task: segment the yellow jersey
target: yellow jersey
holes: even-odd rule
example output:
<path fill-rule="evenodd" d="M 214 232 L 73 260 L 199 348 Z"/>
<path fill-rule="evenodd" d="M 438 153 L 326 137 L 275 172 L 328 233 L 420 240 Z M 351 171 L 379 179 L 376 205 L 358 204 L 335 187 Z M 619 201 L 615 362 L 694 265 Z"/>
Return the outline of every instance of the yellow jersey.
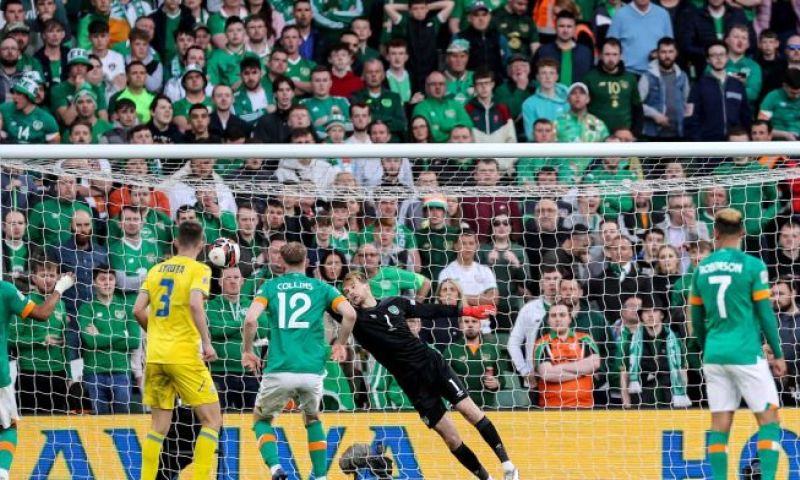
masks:
<path fill-rule="evenodd" d="M 211 279 L 211 270 L 207 265 L 183 256 L 177 256 L 155 265 L 149 271 L 141 289 L 149 295 L 150 304 L 148 320 L 146 362 L 162 364 L 186 364 L 195 363 L 200 360 L 201 346 L 201 338 L 192 318 L 189 301 L 191 291 L 198 290 L 208 297 Z"/>

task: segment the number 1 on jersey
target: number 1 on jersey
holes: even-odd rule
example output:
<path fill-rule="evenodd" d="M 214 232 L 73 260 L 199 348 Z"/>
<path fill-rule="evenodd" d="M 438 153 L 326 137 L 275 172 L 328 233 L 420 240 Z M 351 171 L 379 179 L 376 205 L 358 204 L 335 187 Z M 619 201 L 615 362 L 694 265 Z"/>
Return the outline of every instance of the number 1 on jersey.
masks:
<path fill-rule="evenodd" d="M 709 284 L 714 285 L 719 285 L 717 293 L 717 306 L 720 318 L 727 319 L 727 312 L 725 300 L 725 293 L 731 284 L 732 280 L 730 275 L 717 275 L 708 277 Z"/>
<path fill-rule="evenodd" d="M 310 327 L 308 322 L 299 320 L 311 307 L 311 300 L 308 294 L 302 293 L 294 293 L 289 298 L 287 303 L 286 292 L 280 292 L 277 294 L 279 302 L 279 328 L 283 329 L 287 327 L 286 321 L 288 310 L 292 310 L 291 315 L 289 315 L 288 324 L 288 329 L 306 329 Z"/>

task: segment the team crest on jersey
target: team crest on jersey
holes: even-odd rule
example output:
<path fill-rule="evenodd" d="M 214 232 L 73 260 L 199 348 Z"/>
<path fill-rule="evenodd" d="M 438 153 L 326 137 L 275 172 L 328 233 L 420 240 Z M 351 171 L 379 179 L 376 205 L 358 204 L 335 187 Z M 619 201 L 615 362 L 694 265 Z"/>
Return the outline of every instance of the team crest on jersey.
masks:
<path fill-rule="evenodd" d="M 32 128 L 37 131 L 42 129 L 43 127 L 43 122 L 39 120 L 35 120 L 32 124 Z"/>
<path fill-rule="evenodd" d="M 114 317 L 119 320 L 122 320 L 126 318 L 126 314 L 124 310 L 118 310 L 114 312 Z"/>
<path fill-rule="evenodd" d="M 301 75 L 306 76 L 310 75 L 310 69 L 306 67 L 302 67 L 301 69 L 300 67 L 300 73 Z"/>
<path fill-rule="evenodd" d="M 397 315 L 400 313 L 398 308 L 394 305 L 393 305 L 388 308 L 389 313 L 393 315 Z"/>
<path fill-rule="evenodd" d="M 381 289 L 386 290 L 390 289 L 392 285 L 392 282 L 389 280 L 382 280 L 380 283 L 380 285 Z"/>
<path fill-rule="evenodd" d="M 454 118 L 456 117 L 456 113 L 455 110 L 449 109 L 444 111 L 444 113 L 446 117 L 450 118 Z"/>

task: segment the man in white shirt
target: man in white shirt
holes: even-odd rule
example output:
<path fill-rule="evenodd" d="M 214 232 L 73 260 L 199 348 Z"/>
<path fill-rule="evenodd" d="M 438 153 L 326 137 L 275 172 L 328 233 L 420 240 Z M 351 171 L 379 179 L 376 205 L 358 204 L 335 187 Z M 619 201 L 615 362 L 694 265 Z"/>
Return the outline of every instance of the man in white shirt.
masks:
<path fill-rule="evenodd" d="M 526 303 L 520 310 L 510 334 L 508 342 L 508 351 L 517 372 L 528 379 L 529 386 L 536 386 L 535 373 L 533 366 L 533 348 L 537 339 L 542 335 L 542 326 L 549 309 L 556 301 L 562 276 L 559 270 L 553 266 L 543 266 L 540 282 L 541 296 Z"/>
<path fill-rule="evenodd" d="M 438 280 L 439 284 L 448 279 L 456 281 L 462 289 L 465 305 L 496 305 L 498 298 L 498 290 L 496 278 L 493 271 L 487 266 L 477 263 L 476 258 L 478 247 L 478 241 L 476 232 L 465 228 L 460 234 L 454 245 L 457 254 L 456 260 L 450 263 L 440 272 Z M 482 333 L 490 333 L 489 321 L 485 319 L 482 323 Z"/>

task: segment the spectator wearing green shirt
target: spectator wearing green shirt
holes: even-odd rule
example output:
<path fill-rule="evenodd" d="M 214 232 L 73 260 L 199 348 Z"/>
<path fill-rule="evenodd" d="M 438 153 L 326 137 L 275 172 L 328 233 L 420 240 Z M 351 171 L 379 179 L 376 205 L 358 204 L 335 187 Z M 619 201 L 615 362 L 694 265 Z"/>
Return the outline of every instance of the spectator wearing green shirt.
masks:
<path fill-rule="evenodd" d="M 794 141 L 800 138 L 800 69 L 788 69 L 785 74 L 782 88 L 774 90 L 768 93 L 762 102 L 758 115 L 759 119 L 771 121 L 772 129 L 773 138 Z"/>
<path fill-rule="evenodd" d="M 532 95 L 535 90 L 530 81 L 530 64 L 528 59 L 520 54 L 512 55 L 507 66 L 507 79 L 499 84 L 494 93 L 495 99 L 498 103 L 507 105 L 510 113 L 515 123 L 517 132 L 517 138 L 521 140 L 528 137 L 529 132 L 524 131 L 522 112 L 522 106 L 526 99 Z"/>
<path fill-rule="evenodd" d="M 68 76 L 66 80 L 53 87 L 50 93 L 50 107 L 61 124 L 68 128 L 75 121 L 78 116 L 74 103 L 76 92 L 83 87 L 93 88 L 86 78 L 89 71 L 92 67 L 89 57 L 89 52 L 83 49 L 71 49 L 67 56 Z M 102 94 L 102 103 L 97 90 L 95 93 L 98 100 L 98 116 L 107 119 L 107 106 L 105 100 L 105 92 L 103 88 L 99 93 Z"/>
<path fill-rule="evenodd" d="M 85 83 L 75 94 L 73 102 L 77 115 L 74 126 L 79 123 L 87 124 L 90 129 L 90 143 L 95 144 L 100 143 L 100 138 L 107 132 L 113 129 L 113 125 L 109 122 L 97 116 L 98 100 L 95 91 Z M 69 141 L 68 143 L 76 143 Z"/>
<path fill-rule="evenodd" d="M 35 103 L 39 89 L 37 83 L 29 79 L 22 77 L 14 81 L 10 93 L 11 101 L 0 104 L 0 137 L 4 138 L 4 142 L 23 144 L 59 143 L 60 139 L 58 125 L 54 117 L 47 111 Z"/>
<path fill-rule="evenodd" d="M 221 237 L 233 239 L 237 238 L 236 231 L 238 230 L 235 213 L 221 208 L 218 200 L 216 191 L 212 188 L 198 188 L 196 191 L 197 202 L 194 207 L 196 212 L 199 223 L 203 226 L 205 237 L 207 241 L 211 242 Z"/>
<path fill-rule="evenodd" d="M 352 97 L 352 103 L 362 103 L 368 106 L 372 120 L 380 120 L 386 123 L 391 133 L 393 141 L 399 141 L 405 138 L 407 123 L 404 106 L 400 96 L 384 86 L 386 75 L 383 63 L 378 59 L 369 59 L 364 63 L 362 76 L 365 84 L 365 88 L 356 92 Z"/>
<path fill-rule="evenodd" d="M 459 327 L 462 337 L 447 347 L 443 354 L 450 366 L 465 382 L 471 398 L 480 408 L 497 406 L 496 393 L 505 385 L 501 372 L 507 370 L 503 364 L 497 344 L 488 343 L 483 340 L 481 333 L 481 321 L 472 317 L 462 316 L 459 321 Z"/>
<path fill-rule="evenodd" d="M 610 131 L 614 131 L 618 129 L 629 129 L 640 133 L 643 119 L 643 109 L 638 88 L 638 80 L 634 74 L 626 70 L 621 61 L 622 49 L 620 41 L 615 38 L 608 38 L 602 47 L 599 64 L 584 77 L 583 81 L 588 87 L 591 100 L 589 104 L 589 112 L 602 120 Z"/>
<path fill-rule="evenodd" d="M 538 30 L 530 15 L 529 4 L 528 0 L 508 0 L 504 7 L 498 9 L 492 12 L 493 20 L 498 29 L 506 38 L 508 42 L 508 49 L 512 55 L 521 55 L 528 58 L 532 58 L 540 46 Z"/>
<path fill-rule="evenodd" d="M 235 91 L 233 101 L 233 113 L 247 123 L 251 130 L 262 116 L 275 109 L 274 101 L 271 89 L 268 93 L 264 87 L 262 64 L 260 60 L 249 56 L 242 59 L 240 66 L 240 87 Z"/>
<path fill-rule="evenodd" d="M 219 356 L 218 360 L 212 363 L 210 368 L 214 382 L 219 393 L 221 407 L 227 411 L 242 411 L 252 409 L 259 389 L 259 379 L 241 365 L 244 318 L 251 301 L 241 295 L 244 280 L 238 267 L 222 269 L 218 280 L 221 293 L 208 302 L 206 307 L 209 327 L 209 333 L 212 345 Z M 268 331 L 266 314 L 262 313 L 259 317 L 256 345 L 262 348 L 266 346 L 267 332 Z"/>
<path fill-rule="evenodd" d="M 49 185 L 52 189 L 51 194 L 46 196 L 46 199 L 34 205 L 29 213 L 28 238 L 31 244 L 46 247 L 50 246 L 55 247 L 72 239 L 71 229 L 73 213 L 81 209 L 92 216 L 92 211 L 89 206 L 77 198 L 77 181 L 74 175 L 61 174 L 54 182 Z"/>
<path fill-rule="evenodd" d="M 227 42 L 226 35 L 226 22 L 228 18 L 236 17 L 243 19 L 249 17 L 249 12 L 243 3 L 238 0 L 223 0 L 221 7 L 218 12 L 212 14 L 208 20 L 208 26 L 211 36 L 212 48 L 219 49 L 224 49 Z"/>
<path fill-rule="evenodd" d="M 210 109 L 214 106 L 211 97 L 206 94 L 206 88 L 208 81 L 204 72 L 201 66 L 196 64 L 191 64 L 186 66 L 181 82 L 185 92 L 185 96 L 173 104 L 175 125 L 184 133 L 189 127 L 189 111 L 192 106 L 197 104 L 204 105 Z"/>
<path fill-rule="evenodd" d="M 732 26 L 727 32 L 724 42 L 728 47 L 729 58 L 726 67 L 726 71 L 733 76 L 739 78 L 744 83 L 748 101 L 752 107 L 754 106 L 760 95 L 763 80 L 761 67 L 758 62 L 747 56 L 747 51 L 750 46 L 748 25 L 738 24 Z"/>
<path fill-rule="evenodd" d="M 603 142 L 609 135 L 609 130 L 602 120 L 588 112 L 588 106 L 590 102 L 589 88 L 585 83 L 577 82 L 569 87 L 567 99 L 571 109 L 557 118 L 556 123 L 557 138 L 560 143 L 584 143 Z"/>
<path fill-rule="evenodd" d="M 385 267 L 380 264 L 380 254 L 376 246 L 368 242 L 359 246 L 353 259 L 353 264 L 363 269 L 369 281 L 371 289 L 377 299 L 400 295 L 406 292 L 413 292 L 413 296 L 419 301 L 425 301 L 431 289 L 431 281 L 420 274 L 394 267 Z"/>
<path fill-rule="evenodd" d="M 287 68 L 285 76 L 293 80 L 298 94 L 307 94 L 312 92 L 311 79 L 311 73 L 317 65 L 314 61 L 303 58 L 300 54 L 300 48 L 302 41 L 298 27 L 294 25 L 287 25 L 282 32 L 280 43 L 288 55 L 287 62 Z"/>
<path fill-rule="evenodd" d="M 43 322 L 34 323 L 15 315 L 9 327 L 9 343 L 16 352 L 19 376 L 17 385 L 18 389 L 18 403 L 21 413 L 68 413 L 68 394 L 67 365 L 65 354 L 65 344 L 68 318 L 63 300 L 58 299 L 54 312 Z M 59 275 L 59 264 L 45 260 L 44 253 L 38 252 L 33 255 L 31 263 L 31 291 L 28 298 L 37 304 L 42 304 L 47 296 L 53 292 Z"/>
<path fill-rule="evenodd" d="M 619 157 L 605 157 L 599 166 L 588 172 L 583 179 L 583 184 L 619 184 L 626 181 L 634 182 L 640 179 L 639 175 L 634 171 L 629 168 L 629 163 L 623 160 Z M 622 213 L 632 212 L 634 207 L 633 197 L 628 193 L 623 194 L 608 194 L 603 196 L 601 210 L 603 216 L 607 218 L 615 219 Z"/>
<path fill-rule="evenodd" d="M 458 126 L 462 126 L 471 130 L 474 125 L 466 111 L 460 103 L 446 94 L 446 77 L 440 72 L 434 71 L 426 78 L 426 98 L 416 105 L 413 112 L 414 116 L 423 116 L 431 127 L 431 133 L 435 142 L 442 143 L 448 141 L 451 131 Z"/>
<path fill-rule="evenodd" d="M 122 235 L 110 235 L 108 242 L 110 264 L 116 275 L 116 285 L 120 292 L 133 300 L 145 278 L 148 270 L 163 258 L 165 250 L 171 246 L 161 242 L 154 236 L 143 237 L 143 210 L 139 207 L 127 205 L 123 207 L 118 222 Z"/>
<path fill-rule="evenodd" d="M 141 330 L 132 313 L 132 304 L 125 301 L 124 297 L 115 294 L 116 276 L 114 270 L 106 267 L 97 269 L 93 272 L 94 286 L 94 299 L 81 305 L 77 316 L 83 350 L 84 370 L 83 380 L 94 411 L 98 414 L 125 414 L 130 413 L 132 387 L 130 354 L 139 347 Z"/>
<path fill-rule="evenodd" d="M 438 279 L 439 274 L 444 267 L 455 259 L 455 253 L 453 248 L 461 229 L 451 226 L 447 221 L 447 199 L 442 196 L 431 196 L 423 199 L 423 220 L 422 227 L 416 234 L 416 241 L 420 253 L 422 269 L 422 274 L 431 279 Z"/>
<path fill-rule="evenodd" d="M 446 78 L 446 90 L 447 94 L 464 106 L 474 95 L 474 85 L 473 77 L 474 73 L 466 68 L 469 61 L 469 55 L 470 45 L 467 40 L 458 38 L 453 40 L 447 48 L 446 63 L 444 74 Z"/>
<path fill-rule="evenodd" d="M 258 56 L 251 52 L 246 51 L 245 44 L 246 37 L 244 22 L 237 16 L 227 18 L 225 25 L 226 46 L 222 49 L 215 49 L 208 58 L 207 70 L 208 80 L 212 85 L 227 85 L 235 90 L 241 85 L 240 72 L 240 64 L 245 55 L 258 59 Z"/>
<path fill-rule="evenodd" d="M 301 100 L 300 104 L 307 107 L 311 117 L 312 125 L 318 136 L 325 138 L 325 127 L 333 116 L 343 116 L 345 120 L 346 131 L 352 131 L 352 126 L 349 116 L 350 103 L 345 97 L 331 96 L 332 78 L 330 68 L 322 66 L 316 66 L 311 74 L 312 97 Z"/>

